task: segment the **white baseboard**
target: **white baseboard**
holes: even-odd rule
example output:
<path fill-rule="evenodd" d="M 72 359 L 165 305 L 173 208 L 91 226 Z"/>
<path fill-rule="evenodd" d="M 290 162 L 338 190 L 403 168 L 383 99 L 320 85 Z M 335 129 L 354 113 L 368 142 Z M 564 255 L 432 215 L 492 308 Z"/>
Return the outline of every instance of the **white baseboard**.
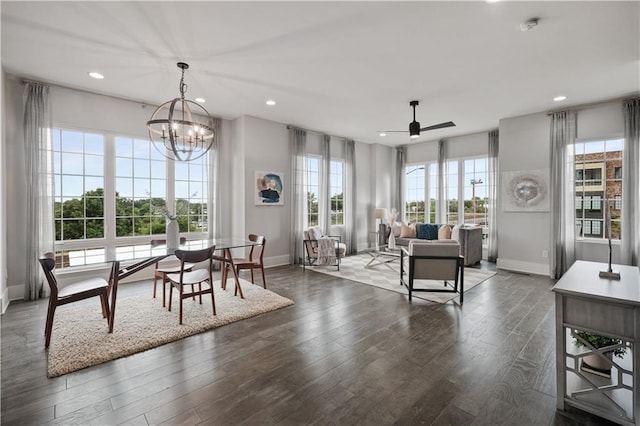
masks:
<path fill-rule="evenodd" d="M 290 265 L 290 256 L 288 255 L 280 255 L 282 256 L 277 256 L 264 258 L 264 263 L 266 268 L 268 268 L 286 265 Z"/>
<path fill-rule="evenodd" d="M 538 263 L 528 262 L 519 260 L 499 258 L 499 257 L 497 261 L 496 267 L 499 269 L 533 274 L 546 276 L 550 276 L 550 267 L 548 263 Z"/>
<path fill-rule="evenodd" d="M 8 295 L 7 306 L 11 301 L 18 300 L 24 300 L 24 296 L 25 288 L 24 284 L 20 285 L 10 286 L 6 289 L 8 290 Z M 4 302 L 4 296 L 3 298 L 3 304 Z"/>
<path fill-rule="evenodd" d="M 5 288 L 0 298 L 0 304 L 1 314 L 4 314 L 10 302 L 9 296 L 9 292 L 8 288 Z"/>

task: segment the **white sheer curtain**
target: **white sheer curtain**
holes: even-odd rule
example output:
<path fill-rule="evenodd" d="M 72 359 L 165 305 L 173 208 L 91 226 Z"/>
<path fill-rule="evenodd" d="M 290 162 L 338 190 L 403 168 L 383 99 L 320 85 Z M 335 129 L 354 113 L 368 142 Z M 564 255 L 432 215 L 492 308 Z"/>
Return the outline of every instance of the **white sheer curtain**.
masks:
<path fill-rule="evenodd" d="M 575 237 L 575 191 L 574 180 L 575 176 L 574 153 L 574 146 L 576 134 L 576 117 L 574 111 L 563 111 L 552 114 L 550 134 L 551 150 L 550 190 L 552 232 L 551 239 L 551 270 L 552 278 L 560 278 L 575 261 L 576 242 Z"/>
<path fill-rule="evenodd" d="M 446 187 L 446 142 L 443 140 L 439 140 L 438 145 L 438 180 L 437 184 L 438 194 L 436 202 L 436 223 L 443 224 L 447 223 L 447 210 Z"/>
<path fill-rule="evenodd" d="M 357 203 L 356 184 L 356 175 L 355 166 L 356 162 L 355 155 L 355 142 L 352 140 L 344 140 L 345 166 L 345 190 L 343 202 L 345 237 L 345 241 L 347 248 L 347 255 L 357 253 L 357 233 L 356 210 Z"/>
<path fill-rule="evenodd" d="M 628 265 L 639 265 L 640 249 L 640 97 L 623 101 L 624 127 L 623 163 L 622 168 L 623 178 L 621 238 L 621 263 Z"/>
<path fill-rule="evenodd" d="M 491 262 L 496 262 L 498 257 L 498 243 L 497 220 L 498 205 L 499 162 L 499 131 L 495 130 L 488 133 L 488 224 L 489 231 L 488 236 L 488 260 Z"/>
<path fill-rule="evenodd" d="M 27 185 L 26 198 L 26 233 L 25 237 L 27 246 L 26 281 L 24 297 L 26 301 L 48 296 L 49 291 L 48 287 L 43 285 L 44 281 L 38 260 L 45 252 L 54 251 L 55 237 L 53 223 L 53 171 L 51 139 L 52 125 L 48 86 L 35 82 L 27 82 L 24 94 L 24 135 L 25 165 Z"/>
<path fill-rule="evenodd" d="M 319 224 L 325 236 L 326 235 L 331 235 L 331 202 L 330 179 L 331 152 L 330 147 L 330 141 L 331 139 L 329 135 L 322 135 L 321 144 L 321 148 L 322 160 L 319 187 L 321 192 L 318 196 L 319 207 Z"/>
<path fill-rule="evenodd" d="M 405 177 L 405 171 L 407 151 L 407 146 L 399 146 L 396 150 L 395 172 L 396 176 L 396 189 L 392 195 L 392 197 L 390 209 L 396 208 L 399 211 L 398 220 L 401 220 L 404 216 L 405 204 L 404 200 L 405 196 L 405 190 L 404 186 L 405 182 L 404 175 Z"/>
<path fill-rule="evenodd" d="M 290 238 L 290 260 L 291 264 L 295 264 L 300 263 L 303 255 L 303 234 L 305 222 L 305 217 L 307 213 L 307 195 L 305 191 L 306 183 L 305 163 L 306 147 L 306 131 L 299 128 L 289 127 L 289 139 L 292 156 L 291 175 L 291 218 L 292 228 Z"/>
<path fill-rule="evenodd" d="M 219 195 L 219 181 L 221 138 L 221 128 L 222 120 L 219 118 L 213 118 L 215 136 L 213 144 L 208 154 L 208 172 L 209 176 L 208 183 L 208 223 L 208 233 L 209 238 L 219 238 L 221 226 L 221 204 L 218 199 Z"/>

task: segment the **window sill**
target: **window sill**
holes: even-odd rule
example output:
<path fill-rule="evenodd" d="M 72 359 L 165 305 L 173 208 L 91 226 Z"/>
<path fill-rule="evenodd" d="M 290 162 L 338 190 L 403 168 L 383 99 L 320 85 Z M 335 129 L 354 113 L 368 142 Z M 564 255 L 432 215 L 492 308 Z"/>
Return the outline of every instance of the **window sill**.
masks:
<path fill-rule="evenodd" d="M 577 243 L 593 244 L 598 245 L 608 245 L 608 242 L 609 243 L 607 239 L 576 238 Z M 611 242 L 612 246 L 620 245 L 620 240 L 612 240 Z"/>

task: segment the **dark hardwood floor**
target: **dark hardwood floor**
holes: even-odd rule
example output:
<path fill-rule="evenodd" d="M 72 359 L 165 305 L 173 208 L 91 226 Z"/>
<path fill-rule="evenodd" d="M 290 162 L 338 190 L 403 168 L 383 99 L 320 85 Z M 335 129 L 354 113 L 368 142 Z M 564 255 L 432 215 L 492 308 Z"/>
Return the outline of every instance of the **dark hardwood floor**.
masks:
<path fill-rule="evenodd" d="M 204 424 L 221 425 L 254 424 L 301 425 L 308 424 L 373 425 L 405 424 L 460 425 L 556 425 L 610 424 L 600 418 L 575 410 L 559 413 L 555 409 L 554 301 L 551 279 L 502 271 L 466 293 L 464 305 L 431 303 L 416 298 L 411 304 L 404 295 L 295 267 L 281 267 L 267 270 L 268 288 L 295 301 L 294 306 L 229 325 L 138 354 L 52 379 L 47 379 L 44 340 L 46 301 L 12 302 L 2 320 L 1 401 L 2 425 L 80 424 L 112 425 L 121 424 Z M 145 292 L 151 297 L 151 284 L 147 282 L 120 286 L 119 297 Z"/>

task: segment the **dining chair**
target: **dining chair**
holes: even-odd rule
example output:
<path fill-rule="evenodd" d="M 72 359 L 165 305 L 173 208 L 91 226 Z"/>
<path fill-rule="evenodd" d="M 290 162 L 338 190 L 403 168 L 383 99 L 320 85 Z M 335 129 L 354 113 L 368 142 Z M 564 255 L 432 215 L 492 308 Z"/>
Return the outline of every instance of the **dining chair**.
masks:
<path fill-rule="evenodd" d="M 168 310 L 171 311 L 172 305 L 172 295 L 174 287 L 179 291 L 179 324 L 183 324 L 183 299 L 191 297 L 199 296 L 199 303 L 202 304 L 202 295 L 211 293 L 213 315 L 216 315 L 215 302 L 213 288 L 213 278 L 212 274 L 215 246 L 212 246 L 204 249 L 191 251 L 187 250 L 176 250 L 175 255 L 180 261 L 180 269 L 179 273 L 166 274 L 170 284 Z M 199 269 L 187 270 L 188 264 L 196 264 L 204 261 L 208 261 L 207 267 Z M 186 294 L 185 290 L 185 286 L 191 286 L 191 292 Z M 206 283 L 207 287 L 203 290 L 202 283 Z M 194 287 L 197 283 L 199 289 L 196 291 Z"/>
<path fill-rule="evenodd" d="M 55 312 L 58 306 L 67 304 L 98 296 L 101 301 L 103 317 L 107 319 L 107 326 L 109 326 L 110 310 L 108 301 L 109 287 L 109 283 L 113 281 L 114 275 L 118 273 L 119 265 L 118 261 L 113 262 L 109 280 L 97 277 L 75 282 L 59 288 L 54 272 L 56 262 L 54 253 L 47 251 L 39 261 L 42 267 L 51 292 L 49 299 L 45 330 L 45 349 L 49 348 L 50 343 Z"/>
<path fill-rule="evenodd" d="M 239 275 L 240 270 L 251 270 L 251 282 L 254 283 L 254 269 L 260 269 L 262 274 L 263 288 L 267 288 L 265 275 L 263 258 L 266 246 L 266 239 L 264 236 L 253 234 L 249 234 L 248 239 L 256 244 L 251 246 L 250 252 L 248 258 L 233 258 L 233 263 Z M 230 264 L 226 263 L 224 268 L 229 268 Z M 226 283 L 223 282 L 224 288 L 226 287 Z"/>
<path fill-rule="evenodd" d="M 157 290 L 157 283 L 159 279 L 162 284 L 162 306 L 166 307 L 166 284 L 170 283 L 167 278 L 167 274 L 180 272 L 180 265 L 172 266 L 160 265 L 161 260 L 155 263 L 154 275 L 153 298 L 156 298 Z M 162 245 L 166 245 L 166 239 L 155 239 L 150 242 L 151 247 L 154 248 Z M 180 237 L 180 245 L 184 245 L 186 242 L 186 237 Z M 186 264 L 186 270 L 189 271 L 193 268 L 194 264 Z"/>
<path fill-rule="evenodd" d="M 400 281 L 408 290 L 408 298 L 411 302 L 413 291 L 458 293 L 460 305 L 463 305 L 464 289 L 464 257 L 460 253 L 460 244 L 454 240 L 414 240 L 409 242 L 408 248 L 402 247 L 401 252 L 401 260 Z M 418 288 L 414 286 L 415 281 L 430 280 L 443 281 L 444 287 L 440 288 L 431 286 Z M 405 281 L 405 272 L 408 268 L 408 277 Z"/>

